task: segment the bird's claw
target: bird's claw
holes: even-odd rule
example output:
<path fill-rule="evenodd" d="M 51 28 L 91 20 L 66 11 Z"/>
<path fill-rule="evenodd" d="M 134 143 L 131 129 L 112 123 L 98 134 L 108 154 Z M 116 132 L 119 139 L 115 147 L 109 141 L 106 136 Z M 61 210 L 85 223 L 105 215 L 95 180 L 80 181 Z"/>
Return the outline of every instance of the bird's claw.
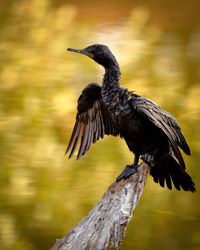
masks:
<path fill-rule="evenodd" d="M 122 179 L 124 178 L 125 179 L 127 178 L 131 175 L 138 172 L 138 171 L 137 167 L 139 166 L 127 165 L 121 174 L 117 177 L 116 181 L 118 182 Z"/>
<path fill-rule="evenodd" d="M 151 155 L 147 153 L 146 153 L 142 155 L 141 154 L 141 159 L 147 164 L 152 167 L 152 166 L 156 165 L 154 163 L 154 157 Z"/>

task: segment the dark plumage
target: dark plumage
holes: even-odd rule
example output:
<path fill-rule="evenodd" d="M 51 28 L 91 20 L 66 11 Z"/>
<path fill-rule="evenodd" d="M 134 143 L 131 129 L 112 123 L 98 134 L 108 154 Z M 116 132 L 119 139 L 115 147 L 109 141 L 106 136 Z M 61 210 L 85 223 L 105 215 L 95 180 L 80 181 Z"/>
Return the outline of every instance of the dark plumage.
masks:
<path fill-rule="evenodd" d="M 103 138 L 105 134 L 115 136 L 119 135 L 124 138 L 130 150 L 135 154 L 134 163 L 131 165 L 127 165 L 125 169 L 117 179 L 119 182 L 122 178 L 126 178 L 137 171 L 138 162 L 140 156 L 150 167 L 150 173 L 153 177 L 155 182 L 158 182 L 163 188 L 166 184 L 169 189 L 172 189 L 172 181 L 176 189 L 180 190 L 181 188 L 186 191 L 195 191 L 194 183 L 189 175 L 185 172 L 185 164 L 179 148 L 180 148 L 188 155 L 190 155 L 190 150 L 178 124 L 173 116 L 148 99 L 138 95 L 120 86 L 120 71 L 119 66 L 114 56 L 106 45 L 95 44 L 81 50 L 67 49 L 70 51 L 80 53 L 88 56 L 105 68 L 105 73 L 102 85 L 95 83 L 90 83 L 87 87 L 83 89 L 82 93 L 78 100 L 78 111 L 74 128 L 66 153 L 71 149 L 69 158 L 73 155 L 79 142 L 80 144 L 77 159 L 79 159 L 89 148 L 91 144 L 96 142 L 100 137 Z"/>

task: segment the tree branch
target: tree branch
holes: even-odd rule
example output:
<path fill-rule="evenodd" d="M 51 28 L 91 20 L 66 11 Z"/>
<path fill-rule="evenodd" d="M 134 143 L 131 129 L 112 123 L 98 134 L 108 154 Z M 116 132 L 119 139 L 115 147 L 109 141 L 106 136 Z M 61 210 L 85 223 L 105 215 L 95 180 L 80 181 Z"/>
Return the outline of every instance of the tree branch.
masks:
<path fill-rule="evenodd" d="M 146 164 L 142 163 L 138 168 L 138 173 L 135 174 L 124 180 L 124 179 L 119 182 L 113 183 L 92 210 L 88 214 L 85 218 L 80 221 L 75 227 L 73 227 L 69 233 L 61 239 L 57 239 L 56 243 L 50 250 L 63 250 L 68 249 L 72 250 L 83 249 L 91 250 L 96 249 L 100 250 L 105 249 L 118 249 L 123 239 L 125 232 L 125 230 L 130 220 L 131 220 L 133 211 L 137 205 L 142 194 L 144 186 L 146 181 L 149 168 Z"/>

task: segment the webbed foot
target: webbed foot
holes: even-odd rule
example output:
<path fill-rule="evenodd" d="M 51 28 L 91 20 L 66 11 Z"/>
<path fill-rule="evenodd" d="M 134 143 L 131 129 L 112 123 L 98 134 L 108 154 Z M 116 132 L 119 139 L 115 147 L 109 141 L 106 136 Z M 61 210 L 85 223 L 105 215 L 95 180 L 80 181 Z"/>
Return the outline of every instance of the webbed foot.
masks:
<path fill-rule="evenodd" d="M 138 172 L 138 171 L 137 167 L 139 166 L 127 165 L 121 174 L 117 177 L 116 181 L 118 182 L 122 179 L 124 178 L 125 179 L 127 178 L 131 175 Z"/>
<path fill-rule="evenodd" d="M 147 164 L 151 167 L 153 167 L 155 165 L 154 161 L 154 157 L 151 155 L 147 153 L 143 154 L 145 155 L 141 155 L 141 159 Z"/>

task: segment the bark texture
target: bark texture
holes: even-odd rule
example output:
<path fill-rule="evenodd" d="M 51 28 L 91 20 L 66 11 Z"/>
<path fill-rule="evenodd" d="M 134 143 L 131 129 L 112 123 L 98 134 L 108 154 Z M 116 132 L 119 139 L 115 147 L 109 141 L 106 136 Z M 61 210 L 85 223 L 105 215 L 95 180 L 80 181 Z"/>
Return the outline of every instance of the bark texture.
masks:
<path fill-rule="evenodd" d="M 87 216 L 83 219 L 74 227 L 71 230 L 68 234 L 61 239 L 57 239 L 55 244 L 50 250 L 66 250 L 64 249 L 76 250 L 80 249 L 81 250 L 85 249 L 90 250 L 116 249 L 120 249 L 119 248 L 124 236 L 126 227 L 131 219 L 133 211 L 137 205 L 142 194 L 144 186 L 146 181 L 149 168 L 146 164 L 142 163 L 138 169 L 138 173 L 131 176 L 125 180 L 124 179 L 119 182 L 113 183 L 91 211 L 89 212 Z"/>

